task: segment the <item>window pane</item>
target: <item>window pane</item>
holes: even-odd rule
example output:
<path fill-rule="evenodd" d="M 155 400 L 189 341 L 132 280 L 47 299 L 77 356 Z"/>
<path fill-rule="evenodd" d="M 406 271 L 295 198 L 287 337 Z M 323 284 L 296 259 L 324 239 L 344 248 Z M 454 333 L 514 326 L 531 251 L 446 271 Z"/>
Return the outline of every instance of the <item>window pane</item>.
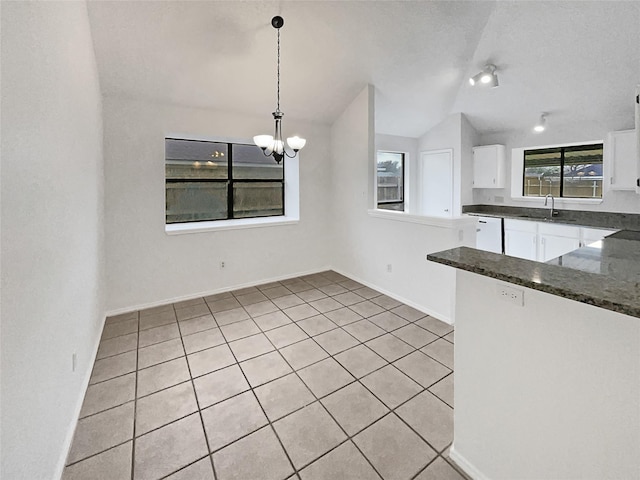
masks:
<path fill-rule="evenodd" d="M 227 187 L 226 182 L 166 182 L 166 223 L 173 223 L 227 219 Z"/>
<path fill-rule="evenodd" d="M 228 173 L 227 162 L 228 156 L 227 145 L 223 143 L 200 141 L 169 139 L 165 139 L 166 175 L 166 180 L 177 179 L 227 179 Z"/>
<path fill-rule="evenodd" d="M 284 215 L 283 198 L 283 184 L 280 182 L 234 182 L 233 192 L 234 198 L 234 218 L 241 218 L 271 216 Z"/>
<path fill-rule="evenodd" d="M 232 166 L 233 170 L 232 174 L 234 179 L 283 180 L 284 176 L 284 172 L 283 163 L 277 164 L 272 156 L 266 157 L 260 148 L 254 145 L 233 144 L 233 162 Z"/>
<path fill-rule="evenodd" d="M 547 149 L 541 150 L 524 151 L 524 173 L 523 196 L 543 196 L 551 194 L 559 198 L 560 194 L 560 187 L 561 149 Z"/>
<path fill-rule="evenodd" d="M 603 162 L 603 150 L 602 145 L 594 145 L 573 149 L 566 148 L 563 175 L 564 179 L 563 192 L 563 197 L 592 198 L 602 198 Z"/>
<path fill-rule="evenodd" d="M 384 152 L 377 152 L 377 194 L 378 208 L 384 208 L 398 210 L 403 210 L 404 182 L 403 162 L 404 158 L 404 153 Z"/>

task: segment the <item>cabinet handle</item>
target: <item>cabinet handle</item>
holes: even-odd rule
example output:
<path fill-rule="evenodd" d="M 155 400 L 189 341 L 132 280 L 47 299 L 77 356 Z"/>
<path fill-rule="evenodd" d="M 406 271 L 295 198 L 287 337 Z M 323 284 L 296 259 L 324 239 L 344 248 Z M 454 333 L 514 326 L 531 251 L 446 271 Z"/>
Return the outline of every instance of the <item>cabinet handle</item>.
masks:
<path fill-rule="evenodd" d="M 610 184 L 614 185 L 612 184 L 616 183 L 614 181 L 614 177 L 610 177 Z"/>
<path fill-rule="evenodd" d="M 496 183 L 496 179 L 494 178 L 493 180 L 493 184 L 495 184 Z"/>

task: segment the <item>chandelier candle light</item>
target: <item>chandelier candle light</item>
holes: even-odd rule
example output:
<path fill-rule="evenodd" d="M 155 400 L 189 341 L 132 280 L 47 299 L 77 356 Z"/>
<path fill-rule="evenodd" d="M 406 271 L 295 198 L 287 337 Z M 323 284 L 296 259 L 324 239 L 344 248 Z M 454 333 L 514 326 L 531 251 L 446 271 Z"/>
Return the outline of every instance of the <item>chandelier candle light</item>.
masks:
<path fill-rule="evenodd" d="M 305 146 L 306 140 L 297 136 L 287 138 L 287 144 L 292 151 L 293 149 L 293 154 L 288 153 L 282 139 L 281 122 L 284 114 L 280 109 L 280 29 L 284 24 L 283 18 L 279 16 L 272 17 L 271 25 L 277 30 L 277 104 L 276 111 L 272 113 L 275 121 L 275 131 L 274 136 L 268 135 L 258 135 L 253 137 L 254 143 L 261 148 L 265 156 L 272 156 L 278 165 L 285 157 L 294 158 L 299 150 Z"/>

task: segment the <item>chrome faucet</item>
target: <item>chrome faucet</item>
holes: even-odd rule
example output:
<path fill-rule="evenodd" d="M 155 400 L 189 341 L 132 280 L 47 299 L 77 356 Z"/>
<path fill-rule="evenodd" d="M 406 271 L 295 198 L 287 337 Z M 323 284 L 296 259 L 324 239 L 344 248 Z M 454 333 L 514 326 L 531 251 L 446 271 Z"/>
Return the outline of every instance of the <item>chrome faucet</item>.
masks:
<path fill-rule="evenodd" d="M 544 206 L 546 207 L 548 203 L 548 199 L 551 198 L 551 205 L 549 215 L 549 220 L 552 220 L 555 213 L 554 209 L 555 201 L 554 196 L 548 193 L 545 197 L 545 201 Z"/>

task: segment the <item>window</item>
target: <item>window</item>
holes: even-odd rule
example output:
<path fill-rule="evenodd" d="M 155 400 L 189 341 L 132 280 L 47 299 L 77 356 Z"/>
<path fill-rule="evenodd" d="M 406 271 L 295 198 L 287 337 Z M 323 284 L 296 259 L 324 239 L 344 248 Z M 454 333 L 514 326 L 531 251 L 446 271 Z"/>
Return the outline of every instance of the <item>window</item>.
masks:
<path fill-rule="evenodd" d="M 284 165 L 275 163 L 271 157 L 265 157 L 259 147 L 246 144 L 167 138 L 165 142 L 166 202 L 166 224 L 276 216 L 284 216 Z"/>
<path fill-rule="evenodd" d="M 561 147 L 531 150 L 524 150 L 523 197 L 541 197 L 550 194 L 556 197 L 573 198 L 587 198 L 602 199 L 603 172 L 603 144 L 597 144 Z"/>
<path fill-rule="evenodd" d="M 378 151 L 377 156 L 377 208 L 382 209 L 404 211 L 404 166 L 405 154 L 403 153 Z"/>

